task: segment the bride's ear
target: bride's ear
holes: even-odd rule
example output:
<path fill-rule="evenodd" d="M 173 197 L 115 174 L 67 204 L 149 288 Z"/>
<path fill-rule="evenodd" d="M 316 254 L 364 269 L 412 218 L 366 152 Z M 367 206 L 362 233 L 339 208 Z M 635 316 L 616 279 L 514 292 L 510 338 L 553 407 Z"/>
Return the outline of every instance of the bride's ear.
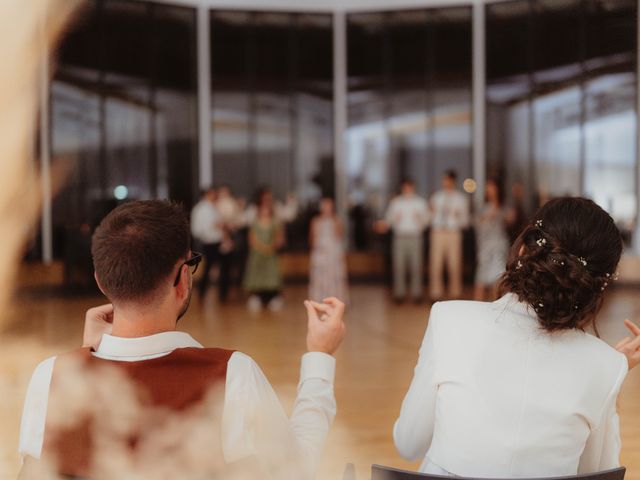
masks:
<path fill-rule="evenodd" d="M 523 256 L 525 254 L 526 250 L 524 243 L 520 248 L 518 254 L 518 256 Z"/>

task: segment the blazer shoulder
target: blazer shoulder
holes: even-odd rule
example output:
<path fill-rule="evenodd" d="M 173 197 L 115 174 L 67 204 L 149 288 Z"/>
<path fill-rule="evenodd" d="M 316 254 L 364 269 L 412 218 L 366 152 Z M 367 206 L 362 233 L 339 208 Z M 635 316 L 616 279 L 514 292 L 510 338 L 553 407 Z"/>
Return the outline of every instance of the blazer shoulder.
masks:
<path fill-rule="evenodd" d="M 438 328 L 459 330 L 461 328 L 478 328 L 483 324 L 482 319 L 496 314 L 491 307 L 491 303 L 485 302 L 462 300 L 435 302 L 431 308 L 430 317 L 430 322 L 440 325 Z"/>
<path fill-rule="evenodd" d="M 486 314 L 491 311 L 492 303 L 466 300 L 451 300 L 449 301 L 443 301 L 434 303 L 431 311 L 439 317 L 445 317 L 459 320 L 460 321 L 469 320 L 470 316 L 474 316 Z"/>
<path fill-rule="evenodd" d="M 620 352 L 600 338 L 586 332 L 581 336 L 583 344 L 590 354 L 584 358 L 589 358 L 591 368 L 602 374 L 603 378 L 609 379 L 613 379 L 627 374 L 628 365 L 626 357 Z"/>

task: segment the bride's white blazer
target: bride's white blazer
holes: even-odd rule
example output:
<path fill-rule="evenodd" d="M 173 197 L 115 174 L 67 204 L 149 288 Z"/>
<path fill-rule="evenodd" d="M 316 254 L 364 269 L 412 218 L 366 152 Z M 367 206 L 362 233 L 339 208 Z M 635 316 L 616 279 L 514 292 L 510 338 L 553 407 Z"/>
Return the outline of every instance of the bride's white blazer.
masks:
<path fill-rule="evenodd" d="M 620 447 L 619 420 L 616 411 L 616 398 L 628 370 L 627 358 L 593 335 L 577 330 L 549 333 L 541 328 L 534 311 L 511 293 L 492 303 L 461 301 L 440 302 L 433 305 L 412 382 L 394 427 L 394 440 L 400 455 L 411 460 L 423 459 L 421 471 L 467 476 L 496 477 L 532 477 L 574 475 L 579 472 L 594 472 L 618 466 Z"/>

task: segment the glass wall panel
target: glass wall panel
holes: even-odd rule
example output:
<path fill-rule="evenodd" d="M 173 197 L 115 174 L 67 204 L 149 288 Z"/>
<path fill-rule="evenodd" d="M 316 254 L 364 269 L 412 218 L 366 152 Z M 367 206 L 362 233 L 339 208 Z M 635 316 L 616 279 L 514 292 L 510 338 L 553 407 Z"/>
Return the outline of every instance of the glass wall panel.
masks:
<path fill-rule="evenodd" d="M 460 179 L 470 178 L 472 174 L 472 79 L 472 13 L 470 8 L 449 8 L 429 11 L 431 36 L 429 44 L 432 62 L 429 66 L 429 85 L 432 99 L 431 103 L 432 121 L 430 127 L 433 137 L 432 156 L 433 162 L 430 166 L 429 185 L 428 194 L 440 189 L 441 175 L 445 170 L 453 169 L 457 172 Z"/>
<path fill-rule="evenodd" d="M 254 75 L 250 73 L 253 67 L 251 62 L 253 41 L 251 41 L 252 29 L 251 14 L 242 12 L 213 12 L 211 16 L 211 37 L 212 127 L 213 175 L 216 181 L 229 185 L 232 190 L 246 196 L 250 195 L 255 183 L 251 161 L 253 136 L 249 134 L 253 130 L 250 124 L 253 107 L 252 100 L 253 83 Z"/>
<path fill-rule="evenodd" d="M 322 190 L 333 195 L 333 121 L 332 16 L 327 14 L 257 13 L 212 11 L 210 15 L 211 33 L 212 153 L 214 184 L 228 184 L 236 195 L 249 200 L 259 186 L 270 185 L 279 199 L 284 200 L 287 195 L 294 194 L 300 199 L 303 209 L 318 199 Z"/>
<path fill-rule="evenodd" d="M 637 212 L 636 107 L 637 85 L 636 63 L 637 47 L 637 2 L 630 0 L 519 0 L 486 5 L 487 37 L 487 149 L 490 169 L 504 173 L 508 184 L 523 182 L 530 211 L 548 198 L 563 195 L 585 195 L 592 198 L 611 213 L 627 236 L 634 229 Z"/>
<path fill-rule="evenodd" d="M 348 112 L 348 125 L 345 157 L 348 178 L 349 208 L 351 223 L 352 241 L 357 249 L 364 249 L 371 246 L 370 226 L 373 219 L 378 218 L 384 210 L 386 199 L 393 193 L 394 185 L 392 173 L 395 164 L 388 161 L 390 148 L 389 141 L 389 117 L 393 106 L 390 101 L 390 68 L 391 46 L 388 40 L 388 14 L 373 13 L 350 14 L 347 18 Z M 398 122 L 393 122 L 394 128 L 398 129 Z"/>
<path fill-rule="evenodd" d="M 587 24 L 586 61 L 585 68 L 587 75 L 585 86 L 585 192 L 610 212 L 621 228 L 628 235 L 633 230 L 637 213 L 637 122 L 636 101 L 637 91 L 636 58 L 637 2 L 630 0 L 592 0 L 587 3 Z"/>
<path fill-rule="evenodd" d="M 296 29 L 296 38 L 293 44 L 295 61 L 297 68 L 295 80 L 296 90 L 294 109 L 295 113 L 293 127 L 295 132 L 293 146 L 294 170 L 293 175 L 297 194 L 304 203 L 316 198 L 320 192 L 331 196 L 335 195 L 334 161 L 333 150 L 333 36 L 332 15 L 301 14 L 297 16 Z"/>
<path fill-rule="evenodd" d="M 95 0 L 86 2 L 80 15 L 62 42 L 51 87 L 51 141 L 52 155 L 56 164 L 69 166 L 65 186 L 53 202 L 54 254 L 67 258 L 80 245 L 86 251 L 89 232 L 105 214 L 119 202 L 127 199 L 170 198 L 190 206 L 197 191 L 197 154 L 196 21 L 194 9 L 127 0 Z"/>
<path fill-rule="evenodd" d="M 532 72 L 534 95 L 532 106 L 534 136 L 532 140 L 536 191 L 540 200 L 563 195 L 579 195 L 581 191 L 581 150 L 582 90 L 581 86 L 584 37 L 584 20 L 581 0 L 536 0 L 532 5 L 532 17 L 533 27 L 531 31 Z"/>
<path fill-rule="evenodd" d="M 533 94 L 533 81 L 531 73 L 531 46 L 528 40 L 531 35 L 531 6 L 528 0 L 491 3 L 486 6 L 486 92 L 487 172 L 488 176 L 504 178 L 507 186 L 521 186 L 514 191 L 522 190 L 524 206 L 529 211 L 531 200 L 534 196 L 533 184 L 530 180 L 532 173 L 531 163 L 533 148 L 532 136 L 533 122 L 530 99 Z"/>
<path fill-rule="evenodd" d="M 360 13 L 347 15 L 348 96 L 348 122 L 346 159 L 351 217 L 352 246 L 359 250 L 371 247 L 372 234 L 368 230 L 372 220 L 381 216 L 388 202 L 396 191 L 401 178 L 410 176 L 416 183 L 418 193 L 427 196 L 439 188 L 441 173 L 448 168 L 455 168 L 462 179 L 471 175 L 471 132 L 472 50 L 471 7 L 388 12 Z"/>

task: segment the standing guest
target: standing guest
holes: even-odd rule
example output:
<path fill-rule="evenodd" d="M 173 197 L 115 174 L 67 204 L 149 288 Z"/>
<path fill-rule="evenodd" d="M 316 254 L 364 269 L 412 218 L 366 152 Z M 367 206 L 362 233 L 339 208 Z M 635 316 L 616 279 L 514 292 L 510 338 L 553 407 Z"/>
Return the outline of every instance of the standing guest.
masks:
<path fill-rule="evenodd" d="M 411 280 L 410 295 L 416 303 L 422 302 L 423 290 L 423 232 L 428 222 L 428 209 L 426 201 L 415 193 L 415 183 L 410 179 L 404 179 L 401 183 L 401 193 L 390 202 L 381 231 L 392 229 L 393 294 L 394 300 L 399 303 L 404 301 L 407 293 L 407 267 L 409 267 Z"/>
<path fill-rule="evenodd" d="M 123 204 L 107 215 L 93 235 L 92 250 L 97 284 L 112 303 L 87 311 L 83 348 L 43 361 L 34 371 L 26 396 L 20 436 L 20 452 L 25 460 L 21 478 L 52 478 L 41 470 L 48 467 L 67 478 L 256 478 L 276 480 L 313 480 L 335 412 L 333 385 L 335 360 L 331 355 L 338 347 L 344 334 L 344 305 L 336 299 L 327 299 L 321 304 L 305 301 L 308 316 L 307 353 L 302 356 L 299 386 L 291 417 L 287 418 L 274 390 L 256 363 L 244 353 L 216 348 L 205 348 L 187 333 L 177 331 L 177 323 L 188 310 L 194 272 L 201 257 L 190 249 L 189 226 L 181 208 L 164 201 L 153 200 Z M 211 391 L 220 393 L 220 405 L 210 405 Z"/>
<path fill-rule="evenodd" d="M 469 205 L 468 200 L 464 194 L 456 189 L 457 173 L 453 170 L 446 170 L 442 178 L 442 189 L 433 195 L 430 202 L 430 206 L 432 218 L 430 240 L 430 293 L 432 300 L 436 301 L 444 297 L 443 276 L 443 266 L 446 261 L 449 285 L 449 297 L 454 298 L 460 298 L 462 294 L 462 280 L 463 254 L 462 249 L 463 231 L 469 224 Z"/>
<path fill-rule="evenodd" d="M 475 225 L 476 229 L 477 255 L 478 260 L 475 281 L 474 299 L 480 301 L 485 300 L 488 289 L 492 301 L 497 298 L 497 285 L 500 275 L 504 272 L 509 248 L 509 241 L 506 230 L 506 223 L 509 213 L 503 206 L 502 197 L 500 187 L 496 179 L 488 179 L 486 185 L 486 199 L 484 208 L 476 219 Z"/>
<path fill-rule="evenodd" d="M 244 279 L 250 247 L 249 244 L 249 231 L 251 226 L 256 220 L 259 204 L 268 204 L 272 207 L 275 219 L 279 224 L 283 226 L 283 237 L 286 241 L 284 226 L 294 220 L 298 214 L 298 203 L 294 195 L 289 195 L 285 203 L 275 200 L 270 186 L 263 186 L 257 191 L 253 202 L 247 205 L 242 211 L 238 224 L 237 247 L 237 251 L 235 255 L 235 261 L 240 272 L 239 279 Z"/>
<path fill-rule="evenodd" d="M 222 226 L 222 238 L 219 250 L 219 263 L 220 265 L 218 283 L 219 281 L 219 298 L 222 303 L 226 302 L 231 282 L 231 274 L 236 246 L 238 241 L 237 237 L 237 233 L 241 212 L 240 206 L 232 194 L 229 186 L 222 186 L 218 188 L 216 204 L 216 209 L 221 218 Z"/>
<path fill-rule="evenodd" d="M 191 214 L 191 231 L 193 238 L 197 240 L 204 256 L 205 262 L 203 274 L 198 289 L 200 298 L 204 298 L 205 294 L 210 282 L 210 274 L 211 270 L 220 260 L 220 248 L 223 238 L 223 221 L 216 207 L 217 193 L 214 188 L 209 188 L 203 192 L 201 199 L 193 208 Z M 226 297 L 226 291 L 219 282 L 219 297 L 221 300 Z"/>
<path fill-rule="evenodd" d="M 620 234 L 612 218 L 591 200 L 579 198 L 561 198 L 549 202 L 536 213 L 535 220 L 524 229 L 512 247 L 501 287 L 504 296 L 494 302 L 453 301 L 438 303 L 433 306 L 412 382 L 394 427 L 394 440 L 400 455 L 411 460 L 422 459 L 421 472 L 475 478 L 561 477 L 610 469 L 619 466 L 620 434 L 616 404 L 618 393 L 629 368 L 633 368 L 640 359 L 640 330 L 631 321 L 625 323 L 633 335 L 619 343 L 618 351 L 586 330 L 596 326 L 596 319 L 608 287 L 614 279 L 623 246 Z"/>
<path fill-rule="evenodd" d="M 284 244 L 284 235 L 281 225 L 275 218 L 273 202 L 269 201 L 268 197 L 262 196 L 257 206 L 256 218 L 249 228 L 248 236 L 249 248 L 249 254 L 244 279 L 244 287 L 249 293 L 248 307 L 250 311 L 259 311 L 264 305 L 273 311 L 280 310 L 283 304 L 283 300 L 281 296 L 282 282 L 282 277 L 279 265 L 278 251 Z"/>
<path fill-rule="evenodd" d="M 343 227 L 336 215 L 333 199 L 325 197 L 320 200 L 320 213 L 311 221 L 310 238 L 311 251 L 310 286 L 310 299 L 322 299 L 334 296 L 343 300 L 346 304 L 348 300 L 347 273 L 344 251 L 342 245 Z"/>

